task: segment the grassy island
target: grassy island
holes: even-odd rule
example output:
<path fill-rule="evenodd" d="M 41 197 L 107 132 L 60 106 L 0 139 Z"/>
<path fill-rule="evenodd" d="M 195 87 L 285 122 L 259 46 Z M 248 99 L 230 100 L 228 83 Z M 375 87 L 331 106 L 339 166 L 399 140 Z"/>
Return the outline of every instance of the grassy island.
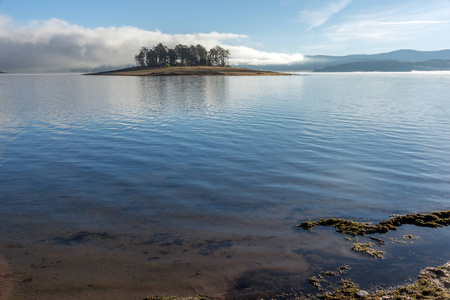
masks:
<path fill-rule="evenodd" d="M 176 45 L 174 48 L 170 48 L 161 43 L 152 47 L 142 47 L 134 57 L 137 67 L 87 74 L 88 75 L 105 75 L 128 76 L 252 76 L 285 75 L 293 75 L 291 74 L 266 71 L 250 70 L 252 69 L 230 67 L 228 62 L 231 55 L 230 51 L 218 45 L 212 48 L 208 51 L 205 47 L 199 44 L 190 46 L 181 44 Z"/>
<path fill-rule="evenodd" d="M 265 76 L 294 75 L 289 73 L 281 73 L 277 72 L 253 70 L 245 68 L 226 67 L 216 66 L 181 66 L 177 67 L 136 67 L 102 72 L 86 74 L 89 75 L 103 75 L 126 76 Z"/>

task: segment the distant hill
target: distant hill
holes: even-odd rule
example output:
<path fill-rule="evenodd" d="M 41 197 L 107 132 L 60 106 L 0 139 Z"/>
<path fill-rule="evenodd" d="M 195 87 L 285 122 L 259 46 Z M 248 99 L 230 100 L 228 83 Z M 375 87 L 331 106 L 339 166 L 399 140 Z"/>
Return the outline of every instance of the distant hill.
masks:
<path fill-rule="evenodd" d="M 348 63 L 337 65 L 329 66 L 322 68 L 313 70 L 316 72 L 377 72 L 398 72 L 421 71 L 433 71 L 450 70 L 450 59 L 435 59 L 422 62 L 401 61 L 395 60 L 378 60 L 358 62 Z"/>
<path fill-rule="evenodd" d="M 405 50 L 399 50 L 387 53 L 376 54 L 374 55 L 368 55 L 371 60 L 375 59 L 392 60 L 406 61 L 415 62 L 423 62 L 433 60 L 446 60 L 450 59 L 450 49 L 445 50 L 435 51 L 427 51 Z"/>
<path fill-rule="evenodd" d="M 264 68 L 266 70 L 289 71 L 308 71 L 339 65 L 361 62 L 378 61 L 391 62 L 395 61 L 404 62 L 424 62 L 434 60 L 450 60 L 450 49 L 435 51 L 420 51 L 404 49 L 402 50 L 397 50 L 392 52 L 376 54 L 358 54 L 342 56 L 312 55 L 313 56 L 308 55 L 304 56 L 304 61 L 300 63 L 288 65 L 272 65 L 258 66 L 246 65 L 241 67 L 248 67 L 254 69 Z M 404 64 L 397 64 L 398 67 L 405 68 Z M 380 63 L 381 66 L 384 63 Z"/>

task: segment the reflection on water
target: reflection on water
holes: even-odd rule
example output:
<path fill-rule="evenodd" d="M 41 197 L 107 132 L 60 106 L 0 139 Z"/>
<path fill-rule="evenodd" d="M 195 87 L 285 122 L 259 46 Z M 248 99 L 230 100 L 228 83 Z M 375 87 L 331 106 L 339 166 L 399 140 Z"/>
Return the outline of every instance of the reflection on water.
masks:
<path fill-rule="evenodd" d="M 291 230 L 297 222 L 311 218 L 334 217 L 363 218 L 370 221 L 387 218 L 389 214 L 448 209 L 450 170 L 450 107 L 445 95 L 450 93 L 447 74 L 319 74 L 308 76 L 272 77 L 116 77 L 61 75 L 1 75 L 0 83 L 0 252 L 13 266 L 18 285 L 13 296 L 19 299 L 30 295 L 80 297 L 142 297 L 158 293 L 186 295 L 197 293 L 217 294 L 233 287 L 240 293 L 250 275 L 261 279 L 259 284 L 272 280 L 285 288 L 292 279 L 303 289 L 307 286 L 307 278 L 320 268 L 334 268 L 345 262 L 353 265 L 350 277 L 359 278 L 370 266 L 372 279 L 386 284 L 404 281 L 410 274 L 404 270 L 413 265 L 413 270 L 449 259 L 447 251 L 449 231 L 445 228 L 428 233 L 417 244 L 402 248 L 387 246 L 390 254 L 381 265 L 351 252 L 344 238 L 324 228 L 314 233 Z M 274 277 L 291 275 L 287 281 Z"/>
<path fill-rule="evenodd" d="M 155 78 L 147 77 L 140 77 L 139 82 L 140 100 L 145 106 L 145 110 L 149 111 L 174 113 L 178 111 L 186 113 L 199 111 L 203 114 L 209 111 L 213 111 L 223 106 L 227 99 L 229 85 L 227 83 L 228 77 L 191 77 L 187 78 L 181 77 L 159 77 Z"/>

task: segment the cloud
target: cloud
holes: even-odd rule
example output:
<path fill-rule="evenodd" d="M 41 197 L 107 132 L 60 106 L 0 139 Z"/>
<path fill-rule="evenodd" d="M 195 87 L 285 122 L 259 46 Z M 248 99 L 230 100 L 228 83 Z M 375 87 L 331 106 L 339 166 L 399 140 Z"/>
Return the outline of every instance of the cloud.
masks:
<path fill-rule="evenodd" d="M 111 67 L 120 67 L 134 65 L 133 57 L 142 46 L 152 46 L 160 42 L 170 47 L 180 43 L 187 44 L 201 44 L 208 48 L 218 45 L 227 46 L 227 42 L 233 44 L 249 38 L 245 35 L 230 33 L 220 33 L 216 32 L 189 34 L 166 34 L 158 30 L 149 31 L 130 26 L 88 28 L 78 25 L 74 25 L 59 19 L 54 19 L 39 21 L 32 21 L 24 25 L 18 25 L 9 17 L 0 15 L 0 67 L 1 71 L 24 72 L 37 72 L 83 70 L 88 70 L 106 66 Z M 258 64 L 278 62 L 283 61 L 287 63 L 303 58 L 298 54 L 291 55 L 280 53 L 268 53 L 242 46 L 230 46 L 232 57 L 230 64 L 247 64 L 254 62 Z"/>
<path fill-rule="evenodd" d="M 318 53 L 323 52 L 345 54 L 386 52 L 399 49 L 434 50 L 450 48 L 450 40 L 446 39 L 450 28 L 450 1 L 435 1 L 425 3 L 421 1 L 411 1 L 401 5 L 397 4 L 379 6 L 375 9 L 368 10 L 340 19 L 339 23 L 329 26 L 323 26 L 320 30 L 322 41 L 316 41 L 312 47 L 302 47 L 300 51 Z"/>
<path fill-rule="evenodd" d="M 247 47 L 243 46 L 230 46 L 226 47 L 231 51 L 233 57 L 230 61 L 231 64 L 236 65 L 288 65 L 302 62 L 304 59 L 303 55 L 298 53 L 294 54 L 289 54 L 273 52 L 267 52 L 261 51 Z"/>
<path fill-rule="evenodd" d="M 425 41 L 442 43 L 443 39 L 450 28 L 450 5 L 443 5 L 441 2 L 440 5 L 433 5 L 423 6 L 419 9 L 411 7 L 399 7 L 395 9 L 381 11 L 370 14 L 365 14 L 353 16 L 352 20 L 328 28 L 325 35 L 332 42 L 376 43 L 396 45 L 403 45 L 403 48 L 409 44 L 414 45 L 420 45 Z M 447 42 L 446 48 L 450 45 Z"/>
<path fill-rule="evenodd" d="M 12 22 L 12 19 L 8 16 L 0 15 L 0 33 L 4 30 L 6 30 Z"/>
<path fill-rule="evenodd" d="M 344 9 L 347 5 L 351 3 L 352 0 L 341 0 L 339 1 L 333 1 L 322 7 L 316 10 L 304 10 L 300 12 L 297 21 L 303 23 L 309 24 L 309 29 L 323 25 L 333 15 L 338 13 Z"/>

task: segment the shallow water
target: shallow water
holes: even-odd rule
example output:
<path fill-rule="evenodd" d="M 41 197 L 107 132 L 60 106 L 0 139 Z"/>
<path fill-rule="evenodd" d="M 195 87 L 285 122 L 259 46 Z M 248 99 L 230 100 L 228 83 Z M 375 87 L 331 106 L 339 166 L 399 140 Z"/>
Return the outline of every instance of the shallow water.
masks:
<path fill-rule="evenodd" d="M 297 223 L 311 218 L 344 217 L 377 221 L 390 215 L 449 209 L 450 179 L 450 73 L 426 73 L 313 74 L 309 76 L 265 77 L 115 77 L 68 75 L 0 75 L 0 255 L 5 257 L 14 276 L 13 300 L 32 295 L 46 299 L 111 297 L 138 299 L 153 294 L 191 295 L 196 293 L 218 295 L 230 289 L 239 295 L 250 294 L 253 286 L 272 284 L 272 290 L 290 288 L 294 280 L 297 289 L 307 289 L 307 278 L 319 270 L 347 263 L 353 267 L 347 276 L 387 285 L 403 282 L 424 266 L 450 260 L 448 228 L 428 230 L 412 245 L 389 245 L 387 258 L 381 263 L 351 252 L 349 242 L 329 229 L 318 229 L 312 233 L 293 230 Z M 407 227 L 408 234 L 419 229 Z"/>

